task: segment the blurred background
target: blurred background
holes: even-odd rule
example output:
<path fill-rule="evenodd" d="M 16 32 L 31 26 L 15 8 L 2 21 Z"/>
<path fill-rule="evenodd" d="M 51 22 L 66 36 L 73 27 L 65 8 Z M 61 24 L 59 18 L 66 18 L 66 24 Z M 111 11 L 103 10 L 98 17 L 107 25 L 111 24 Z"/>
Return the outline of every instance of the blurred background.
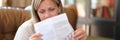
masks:
<path fill-rule="evenodd" d="M 114 10 L 115 12 L 115 5 L 116 0 L 61 0 L 64 8 L 64 12 L 66 12 L 70 23 L 73 27 L 75 29 L 79 28 L 83 28 L 86 32 L 88 37 L 88 40 L 113 40 L 114 38 L 115 30 L 114 32 L 115 28 L 116 16 Z M 24 22 L 30 19 L 31 15 L 30 16 L 31 12 L 30 14 L 31 6 L 31 1 L 33 0 L 0 0 L 0 40 L 13 40 L 15 34 L 19 26 Z"/>

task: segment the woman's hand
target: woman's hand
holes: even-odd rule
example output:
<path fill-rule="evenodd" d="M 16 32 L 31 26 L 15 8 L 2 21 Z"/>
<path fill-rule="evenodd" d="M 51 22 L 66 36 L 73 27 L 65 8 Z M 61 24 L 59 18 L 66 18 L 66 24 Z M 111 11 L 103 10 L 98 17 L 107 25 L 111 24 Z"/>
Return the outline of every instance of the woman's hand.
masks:
<path fill-rule="evenodd" d="M 29 39 L 30 40 L 42 40 L 41 36 L 42 38 L 42 34 L 36 33 L 32 35 Z"/>
<path fill-rule="evenodd" d="M 72 40 L 87 40 L 87 37 L 85 32 L 82 28 L 78 28 L 80 29 L 77 29 L 74 33 L 72 37 Z"/>

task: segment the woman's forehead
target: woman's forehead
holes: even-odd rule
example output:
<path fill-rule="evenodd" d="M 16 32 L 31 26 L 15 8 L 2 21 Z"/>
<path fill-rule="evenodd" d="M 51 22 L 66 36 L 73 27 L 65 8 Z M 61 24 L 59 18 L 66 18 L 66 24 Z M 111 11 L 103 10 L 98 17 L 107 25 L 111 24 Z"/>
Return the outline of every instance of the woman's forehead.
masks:
<path fill-rule="evenodd" d="M 41 4 L 56 4 L 55 1 L 51 0 L 44 0 L 46 1 L 41 1 L 40 5 Z"/>
<path fill-rule="evenodd" d="M 46 7 L 45 6 L 49 7 L 50 6 L 54 6 L 54 7 L 58 5 L 54 2 L 55 1 L 49 0 L 50 1 L 44 0 L 46 1 L 42 1 L 39 5 L 39 7 L 44 7 L 42 6 Z"/>

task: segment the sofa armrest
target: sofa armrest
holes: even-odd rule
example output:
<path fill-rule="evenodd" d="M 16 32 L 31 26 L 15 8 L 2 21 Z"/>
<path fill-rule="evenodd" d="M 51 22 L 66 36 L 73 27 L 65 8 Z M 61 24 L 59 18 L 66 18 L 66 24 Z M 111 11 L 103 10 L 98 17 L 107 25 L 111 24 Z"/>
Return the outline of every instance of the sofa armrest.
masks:
<path fill-rule="evenodd" d="M 30 19 L 31 16 L 30 11 L 19 9 L 0 9 L 0 40 L 4 40 L 2 39 L 7 40 L 13 40 L 15 34 L 18 28 L 21 24 L 29 19 Z"/>

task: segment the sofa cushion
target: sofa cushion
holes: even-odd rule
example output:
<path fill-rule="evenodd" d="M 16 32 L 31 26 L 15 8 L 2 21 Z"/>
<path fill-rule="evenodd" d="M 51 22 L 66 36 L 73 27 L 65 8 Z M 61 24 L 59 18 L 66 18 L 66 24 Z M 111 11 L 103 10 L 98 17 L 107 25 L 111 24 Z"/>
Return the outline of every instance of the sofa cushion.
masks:
<path fill-rule="evenodd" d="M 22 10 L 12 9 L 0 9 L 0 38 L 2 38 L 5 40 L 13 40 L 15 34 L 18 27 L 24 22 L 30 18 L 30 16 L 31 16 L 29 11 L 27 11 L 20 9 Z M 0 40 L 1 40 L 2 39 L 0 39 Z"/>
<path fill-rule="evenodd" d="M 73 5 L 71 5 L 69 6 L 65 8 L 64 7 L 64 12 L 67 13 L 68 19 L 70 23 L 74 29 L 75 30 L 76 29 L 77 17 L 77 10 L 75 6 Z"/>

